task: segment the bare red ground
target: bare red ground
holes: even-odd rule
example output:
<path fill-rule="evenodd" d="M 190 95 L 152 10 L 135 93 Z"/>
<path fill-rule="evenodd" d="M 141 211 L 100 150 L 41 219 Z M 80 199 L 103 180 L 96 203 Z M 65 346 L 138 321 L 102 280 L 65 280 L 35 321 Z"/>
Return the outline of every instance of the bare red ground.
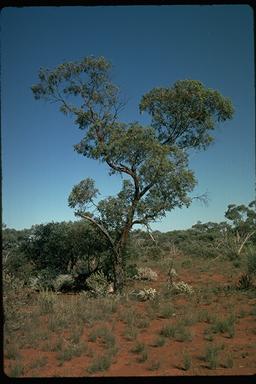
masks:
<path fill-rule="evenodd" d="M 106 371 L 89 374 L 86 369 L 92 362 L 93 357 L 85 354 L 79 357 L 74 357 L 60 365 L 56 352 L 42 351 L 43 341 L 39 342 L 35 348 L 24 348 L 20 350 L 22 364 L 24 368 L 23 377 L 52 377 L 57 376 L 66 377 L 101 376 L 169 376 L 196 375 L 256 375 L 256 334 L 255 330 L 256 316 L 251 314 L 252 307 L 256 305 L 256 299 L 248 297 L 239 292 L 232 295 L 215 294 L 208 299 L 204 299 L 198 302 L 194 301 L 188 296 L 175 296 L 170 301 L 175 308 L 175 315 L 168 319 L 158 317 L 152 320 L 146 329 L 139 329 L 137 340 L 144 343 L 147 347 L 148 357 L 143 363 L 138 361 L 138 355 L 130 350 L 135 346 L 136 340 L 129 340 L 124 336 L 125 324 L 120 318 L 123 309 L 134 308 L 141 313 L 147 313 L 147 302 L 140 302 L 132 301 L 127 303 L 114 314 L 115 323 L 113 331 L 117 340 L 118 351 L 110 367 Z M 193 337 L 191 341 L 176 341 L 168 338 L 163 346 L 153 346 L 154 342 L 164 324 L 169 324 L 181 319 L 184 313 L 188 314 L 201 309 L 206 309 L 211 313 L 215 313 L 219 318 L 227 317 L 232 307 L 236 311 L 237 317 L 234 337 L 230 338 L 225 334 L 218 333 L 214 335 L 214 341 L 205 340 L 205 329 L 210 325 L 206 322 L 196 322 L 188 326 Z M 193 273 L 189 270 L 183 270 L 180 278 L 193 286 L 207 287 L 211 285 L 224 286 L 233 282 L 225 276 L 220 273 L 197 272 Z M 203 357 L 207 345 L 222 345 L 223 349 L 219 353 L 219 363 L 217 369 L 210 369 L 208 364 Z M 100 325 L 110 325 L 97 321 L 92 328 L 85 326 L 81 337 L 90 347 L 93 353 L 104 354 L 105 348 L 99 340 L 95 342 L 88 342 L 88 335 L 90 331 Z M 148 286 L 158 289 L 162 286 L 166 279 L 164 274 L 158 270 L 159 278 L 156 282 L 137 284 L 137 286 Z M 185 350 L 191 358 L 191 367 L 185 372 L 184 367 L 183 354 Z M 48 362 L 42 367 L 30 368 L 33 362 L 45 356 Z M 5 371 L 8 376 L 13 363 L 12 359 L 5 358 Z M 227 356 L 227 351 L 232 355 L 233 367 L 224 367 Z M 47 326 L 47 316 L 41 316 L 40 330 Z M 70 330 L 66 330 L 61 336 L 65 344 Z M 155 362 L 159 363 L 158 369 L 150 370 Z M 50 340 L 53 344 L 57 336 L 52 335 Z M 65 300 L 69 301 L 72 296 L 67 295 Z"/>

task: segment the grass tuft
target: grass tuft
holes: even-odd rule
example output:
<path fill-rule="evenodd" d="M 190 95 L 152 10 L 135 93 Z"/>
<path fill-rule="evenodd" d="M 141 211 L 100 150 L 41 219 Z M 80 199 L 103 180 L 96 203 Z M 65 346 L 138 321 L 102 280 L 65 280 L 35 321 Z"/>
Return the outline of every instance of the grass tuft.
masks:
<path fill-rule="evenodd" d="M 87 369 L 87 372 L 92 373 L 105 371 L 111 366 L 112 362 L 112 356 L 110 355 L 97 355 L 93 360 L 91 364 Z"/>

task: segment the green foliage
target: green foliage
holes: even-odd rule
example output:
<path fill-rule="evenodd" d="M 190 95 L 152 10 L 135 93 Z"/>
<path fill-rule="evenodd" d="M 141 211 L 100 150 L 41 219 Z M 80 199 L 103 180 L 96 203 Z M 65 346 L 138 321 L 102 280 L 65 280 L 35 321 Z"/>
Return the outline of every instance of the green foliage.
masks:
<path fill-rule="evenodd" d="M 175 312 L 174 308 L 173 307 L 173 306 L 168 303 L 164 303 L 160 306 L 159 313 L 159 317 L 164 318 L 171 318 L 172 316 Z"/>
<path fill-rule="evenodd" d="M 165 343 L 165 337 L 161 336 L 158 336 L 153 342 L 152 346 L 155 347 L 160 347 L 164 345 Z"/>
<path fill-rule="evenodd" d="M 206 88 L 201 82 L 194 80 L 179 80 L 170 88 L 156 88 L 143 96 L 139 106 L 141 112 L 146 111 L 152 116 L 151 126 L 143 126 L 137 122 L 125 123 L 118 121 L 118 115 L 121 105 L 118 89 L 110 80 L 111 65 L 105 58 L 89 56 L 78 62 L 65 62 L 52 70 L 39 69 L 39 83 L 31 87 L 36 99 L 42 99 L 59 103 L 61 112 L 72 115 L 75 123 L 84 133 L 80 142 L 74 147 L 77 152 L 87 157 L 101 161 L 108 165 L 110 174 L 124 174 L 126 177 L 119 193 L 96 202 L 94 200 L 98 193 L 93 180 L 88 178 L 74 186 L 69 197 L 69 206 L 76 209 L 75 214 L 93 224 L 101 233 L 111 250 L 111 259 L 115 289 L 122 291 L 125 281 L 126 248 L 130 231 L 135 224 L 141 224 L 148 227 L 149 223 L 163 218 L 167 212 L 177 207 L 189 206 L 192 200 L 189 195 L 196 185 L 196 178 L 188 163 L 188 150 L 206 148 L 213 141 L 213 137 L 209 132 L 213 131 L 217 122 L 231 119 L 234 111 L 230 100 L 222 96 L 218 91 Z M 71 259 L 69 254 L 62 255 L 56 250 L 55 260 L 62 257 L 64 270 L 65 259 Z M 59 273 L 65 273 L 58 262 L 56 266 Z M 51 260 L 40 258 L 42 264 Z"/>
<path fill-rule="evenodd" d="M 11 368 L 9 372 L 8 371 L 8 376 L 11 377 L 22 377 L 23 373 L 24 375 L 25 368 L 18 360 L 15 364 L 11 365 Z"/>
<path fill-rule="evenodd" d="M 94 342 L 98 339 L 96 338 L 100 338 L 101 342 L 108 348 L 112 348 L 115 346 L 116 342 L 114 334 L 108 328 L 104 327 L 100 327 L 93 330 L 89 333 L 88 340 Z"/>
<path fill-rule="evenodd" d="M 124 331 L 124 337 L 129 341 L 134 340 L 136 339 L 138 335 L 138 331 L 136 327 L 134 325 L 130 325 L 126 327 Z"/>
<path fill-rule="evenodd" d="M 156 290 L 152 288 L 145 288 L 141 289 L 138 289 L 132 290 L 129 294 L 131 298 L 136 300 L 143 301 L 150 300 L 154 300 L 157 294 Z"/>
<path fill-rule="evenodd" d="M 253 201 L 248 204 L 248 207 L 242 204 L 242 205 L 229 204 L 228 207 L 227 211 L 225 213 L 225 217 L 230 220 L 235 228 L 240 230 L 241 232 L 246 233 L 250 230 L 255 228 L 256 222 L 256 214 L 255 210 L 256 206 L 256 200 Z"/>
<path fill-rule="evenodd" d="M 166 324 L 168 325 L 163 326 L 161 330 L 160 331 L 160 335 L 165 336 L 163 337 L 173 338 L 175 335 L 176 330 L 176 326 L 171 324 Z"/>
<path fill-rule="evenodd" d="M 61 366 L 65 361 L 68 361 L 72 359 L 74 357 L 80 357 L 83 351 L 83 345 L 77 344 L 73 345 L 72 343 L 65 348 L 57 353 L 57 358 L 60 362 Z"/>
<path fill-rule="evenodd" d="M 136 353 L 140 353 L 144 351 L 145 349 L 145 344 L 141 342 L 139 342 L 137 341 L 135 345 L 134 346 L 133 348 L 132 346 L 131 352 Z"/>
<path fill-rule="evenodd" d="M 74 289 L 75 281 L 72 275 L 68 274 L 60 274 L 62 275 L 57 276 L 55 280 L 54 281 L 54 289 L 57 291 L 62 292 L 66 292 L 71 291 Z"/>
<path fill-rule="evenodd" d="M 171 287 L 171 291 L 174 293 L 182 293 L 190 295 L 193 294 L 194 291 L 192 287 L 188 284 L 182 281 L 180 281 L 177 283 L 174 282 Z"/>
<path fill-rule="evenodd" d="M 10 273 L 20 279 L 26 281 L 31 273 L 33 272 L 33 265 L 28 259 L 22 250 L 22 245 L 25 239 L 29 234 L 31 230 L 17 230 L 4 227 L 2 233 L 2 253 L 3 269 L 8 273 Z"/>
<path fill-rule="evenodd" d="M 247 250 L 246 257 L 247 255 L 247 266 L 248 274 L 252 275 L 256 275 L 256 248 L 250 247 Z"/>
<path fill-rule="evenodd" d="M 192 361 L 190 354 L 189 356 L 188 352 L 185 351 L 183 354 L 183 369 L 186 371 L 190 369 L 191 367 L 191 359 Z"/>
<path fill-rule="evenodd" d="M 137 268 L 137 274 L 133 277 L 140 280 L 144 280 L 153 281 L 157 280 L 157 273 L 150 268 L 148 267 L 141 267 Z"/>
<path fill-rule="evenodd" d="M 252 288 L 253 288 L 253 283 L 251 274 L 243 273 L 240 278 L 238 282 L 238 289 L 243 290 L 248 290 Z"/>
<path fill-rule="evenodd" d="M 56 273 L 53 269 L 52 271 L 50 267 L 43 269 L 38 272 L 35 272 L 32 274 L 37 276 L 31 276 L 28 281 L 29 287 L 36 291 L 45 290 L 50 289 L 48 290 L 54 289 L 54 285 Z"/>
<path fill-rule="evenodd" d="M 35 368 L 39 368 L 43 367 L 47 364 L 48 360 L 46 356 L 41 356 L 30 364 L 30 368 L 35 369 Z"/>
<path fill-rule="evenodd" d="M 138 275 L 138 269 L 136 264 L 131 264 L 127 265 L 126 269 L 126 273 L 127 277 L 132 278 L 133 278 Z"/>
<path fill-rule="evenodd" d="M 85 179 L 87 180 L 82 180 L 79 184 L 74 187 L 70 195 L 69 196 L 68 203 L 69 201 L 69 206 L 73 208 L 77 205 L 78 205 L 80 210 L 83 210 L 85 202 L 86 203 L 91 203 L 94 197 L 96 197 L 98 193 L 98 190 L 94 188 L 94 182 L 95 181 L 90 178 Z"/>
<path fill-rule="evenodd" d="M 78 221 L 73 223 L 72 222 L 52 223 L 37 225 L 32 227 L 30 235 L 25 239 L 22 245 L 22 250 L 28 259 L 34 264 L 38 280 L 37 284 L 43 288 L 53 288 L 54 279 L 61 274 L 67 274 L 72 272 L 73 276 L 76 281 L 76 286 L 81 289 L 80 284 L 83 285 L 86 278 L 92 273 L 100 268 L 106 268 L 108 261 L 108 247 L 95 228 L 85 222 Z"/>
<path fill-rule="evenodd" d="M 3 308 L 4 314 L 5 326 L 8 331 L 17 330 L 21 327 L 24 317 L 24 313 L 21 313 L 20 308 L 26 305 L 28 301 L 28 292 L 24 286 L 24 282 L 16 277 L 5 272 L 3 274 Z"/>
<path fill-rule="evenodd" d="M 205 351 L 205 361 L 208 362 L 210 370 L 211 369 L 216 369 L 219 363 L 218 357 L 220 349 L 220 347 L 215 345 L 210 345 L 209 347 L 208 345 Z"/>
<path fill-rule="evenodd" d="M 213 333 L 227 333 L 228 337 L 233 338 L 235 333 L 235 329 L 234 327 L 235 321 L 235 317 L 232 315 L 231 315 L 226 319 L 216 319 L 215 321 L 210 328 Z"/>
<path fill-rule="evenodd" d="M 192 338 L 192 336 L 189 330 L 187 328 L 186 329 L 182 323 L 177 323 L 175 324 L 168 324 L 162 327 L 162 328 L 160 331 L 160 335 L 161 335 L 168 338 L 173 338 L 176 340 L 181 342 L 186 341 L 190 341 Z"/>
<path fill-rule="evenodd" d="M 234 112 L 230 99 L 225 98 L 218 92 L 214 90 L 205 88 L 201 82 L 194 80 L 180 80 L 175 83 L 173 87 L 165 88 L 155 88 L 144 96 L 140 104 L 140 111 L 147 111 L 152 117 L 152 125 L 156 130 L 161 141 L 173 143 L 177 143 L 179 147 L 184 148 L 192 147 L 199 148 L 205 148 L 213 141 L 213 137 L 208 132 L 213 130 L 215 125 L 215 121 L 224 121 L 231 118 Z"/>
<path fill-rule="evenodd" d="M 5 358 L 9 359 L 16 360 L 20 358 L 20 354 L 19 349 L 16 343 L 5 342 L 4 345 L 4 354 Z"/>
<path fill-rule="evenodd" d="M 103 354 L 105 355 L 98 355 L 95 357 L 94 358 L 91 364 L 87 369 L 88 372 L 91 373 L 98 372 L 102 372 L 106 370 L 111 366 L 112 362 L 112 356 L 108 354 Z"/>
<path fill-rule="evenodd" d="M 38 298 L 38 304 L 40 309 L 40 313 L 43 314 L 48 314 L 53 312 L 53 308 L 56 301 L 56 297 L 54 293 L 50 291 L 46 290 L 40 292 Z"/>
<path fill-rule="evenodd" d="M 241 205 L 229 204 L 226 212 L 225 213 L 225 217 L 232 222 L 232 226 L 226 235 L 226 242 L 230 252 L 233 256 L 239 257 L 242 252 L 243 248 L 248 244 L 255 244 L 256 238 L 256 200 L 254 200 L 247 205 L 249 206 Z"/>
<path fill-rule="evenodd" d="M 138 355 L 137 362 L 142 363 L 144 363 L 148 358 L 148 354 L 147 350 L 143 350 L 139 356 Z"/>
<path fill-rule="evenodd" d="M 86 282 L 89 288 L 90 289 L 97 295 L 104 296 L 106 295 L 108 291 L 109 283 L 105 276 L 102 272 L 98 272 L 93 274 L 86 280 Z"/>

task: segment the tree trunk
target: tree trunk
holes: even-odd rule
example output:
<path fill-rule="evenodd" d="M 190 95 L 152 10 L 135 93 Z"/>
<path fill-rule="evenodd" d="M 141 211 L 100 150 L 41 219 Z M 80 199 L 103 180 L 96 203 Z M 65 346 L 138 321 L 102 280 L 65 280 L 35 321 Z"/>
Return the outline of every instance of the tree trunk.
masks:
<path fill-rule="evenodd" d="M 120 293 L 122 293 L 126 282 L 126 277 L 125 264 L 121 253 L 116 257 L 116 261 L 114 267 L 114 291 Z"/>

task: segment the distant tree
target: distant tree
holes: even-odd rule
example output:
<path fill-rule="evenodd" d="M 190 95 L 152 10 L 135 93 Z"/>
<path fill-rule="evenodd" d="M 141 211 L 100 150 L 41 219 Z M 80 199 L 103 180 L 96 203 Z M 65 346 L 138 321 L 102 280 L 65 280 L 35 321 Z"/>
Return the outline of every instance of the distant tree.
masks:
<path fill-rule="evenodd" d="M 22 245 L 25 239 L 29 235 L 30 231 L 28 229 L 18 230 L 6 227 L 5 223 L 2 227 L 2 262 L 3 270 L 7 272 L 20 277 L 27 276 L 31 268 L 25 255 L 22 250 Z"/>
<path fill-rule="evenodd" d="M 235 250 L 238 256 L 241 254 L 242 250 L 245 245 L 256 233 L 256 199 L 248 204 L 248 206 L 243 205 L 238 205 L 232 204 L 228 205 L 228 209 L 225 213 L 225 217 L 232 222 L 232 232 L 235 236 L 234 238 Z"/>
<path fill-rule="evenodd" d="M 150 126 L 142 126 L 139 122 L 125 123 L 118 121 L 118 114 L 122 106 L 118 89 L 110 80 L 110 63 L 102 57 L 87 57 L 81 61 L 61 64 L 52 70 L 39 69 L 39 83 L 31 87 L 36 99 L 44 99 L 59 104 L 61 113 L 73 115 L 75 124 L 85 133 L 82 139 L 75 147 L 76 151 L 86 157 L 104 162 L 109 168 L 110 174 L 124 174 L 123 186 L 118 194 L 99 201 L 95 200 L 99 192 L 90 178 L 83 180 L 74 187 L 69 197 L 69 206 L 76 209 L 75 214 L 92 223 L 107 240 L 112 250 L 112 263 L 114 267 L 114 289 L 121 292 L 125 284 L 126 247 L 130 230 L 137 224 L 148 226 L 150 222 L 161 219 L 166 213 L 176 207 L 189 206 L 191 202 L 189 194 L 197 183 L 194 174 L 188 167 L 188 151 L 194 149 L 206 149 L 213 140 L 211 134 L 217 123 L 232 118 L 233 112 L 232 102 L 215 90 L 206 88 L 201 82 L 194 80 L 182 80 L 167 88 L 155 88 L 143 96 L 140 103 L 140 112 L 148 112 L 152 119 Z"/>

